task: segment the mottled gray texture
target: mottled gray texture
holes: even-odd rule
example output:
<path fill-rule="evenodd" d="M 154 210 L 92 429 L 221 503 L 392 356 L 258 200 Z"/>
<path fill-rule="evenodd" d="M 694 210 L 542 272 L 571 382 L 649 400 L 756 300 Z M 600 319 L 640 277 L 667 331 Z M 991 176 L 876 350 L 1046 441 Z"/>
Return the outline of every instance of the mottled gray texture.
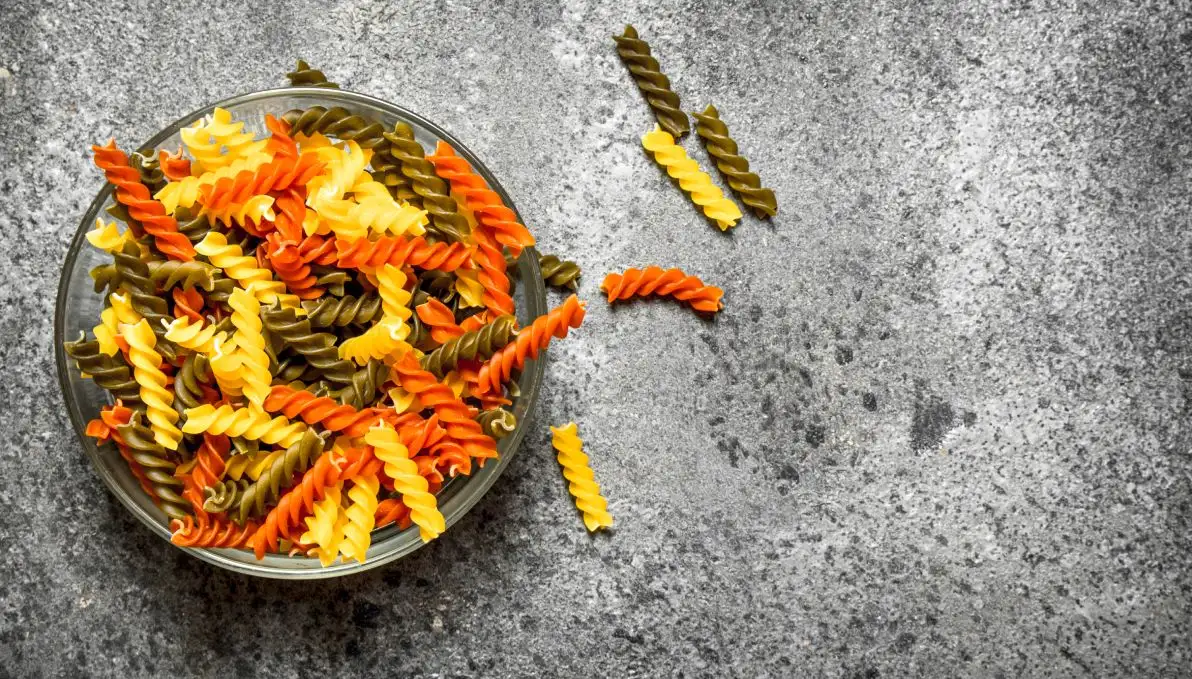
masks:
<path fill-rule="evenodd" d="M 1189 359 L 1192 28 L 1186 3 L 935 3 L 807 2 L 721 8 L 711 3 L 431 3 L 218 3 L 226 9 L 180 9 L 172 3 L 18 3 L 0 2 L 0 362 L 8 377 L 0 485 L 0 675 L 334 676 L 341 672 L 453 677 L 574 676 L 1170 676 L 1191 663 Z M 487 499 L 446 537 L 399 564 L 349 580 L 295 584 L 248 579 L 215 570 L 151 536 L 124 513 L 92 473 L 61 410 L 49 342 L 57 269 L 82 209 L 101 186 L 86 145 L 111 136 L 136 144 L 178 115 L 230 94 L 277 85 L 299 55 L 350 88 L 402 103 L 452 130 L 497 172 L 544 247 L 582 262 L 588 323 L 551 354 L 545 395 L 520 454 Z M 650 42 L 688 110 L 716 103 L 749 160 L 781 202 L 772 225 L 749 218 L 728 237 L 707 224 L 638 147 L 651 115 L 613 52 L 611 36 L 631 20 Z M 651 263 L 680 266 L 726 288 L 728 308 L 712 323 L 666 301 L 606 307 L 597 291 L 602 272 Z M 549 448 L 547 425 L 577 418 L 618 522 L 614 533 L 589 539 L 572 509 Z M 685 147 L 705 165 L 705 152 L 690 138 Z"/>

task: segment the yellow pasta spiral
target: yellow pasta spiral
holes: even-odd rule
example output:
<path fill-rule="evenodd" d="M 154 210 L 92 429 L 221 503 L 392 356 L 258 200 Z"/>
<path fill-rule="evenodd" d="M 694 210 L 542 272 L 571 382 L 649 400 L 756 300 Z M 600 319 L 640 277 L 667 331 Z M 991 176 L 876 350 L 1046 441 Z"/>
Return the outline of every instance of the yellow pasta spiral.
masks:
<path fill-rule="evenodd" d="M 344 238 L 358 238 L 366 236 L 369 231 L 380 234 L 388 233 L 395 235 L 420 235 L 425 233 L 424 225 L 428 222 L 426 212 L 407 204 L 399 204 L 386 195 L 384 199 L 369 197 L 354 202 L 346 200 L 324 200 L 316 202 L 314 206 L 320 217 L 327 222 L 329 229 Z"/>
<path fill-rule="evenodd" d="M 196 171 L 214 170 L 228 165 L 248 155 L 261 152 L 267 143 L 263 140 L 255 142 L 253 133 L 243 131 L 244 123 L 233 121 L 231 113 L 225 109 L 217 108 L 206 119 L 180 131 L 182 141 L 195 159 Z"/>
<path fill-rule="evenodd" d="M 200 176 L 191 176 L 167 183 L 164 187 L 154 194 L 154 198 L 161 202 L 169 214 L 175 213 L 178 208 L 189 208 L 197 203 L 202 187 L 216 184 L 219 180 L 233 177 L 243 171 L 255 171 L 262 165 L 272 160 L 272 155 L 264 152 L 253 152 L 217 170 L 205 172 Z"/>
<path fill-rule="evenodd" d="M 121 232 L 115 222 L 111 222 L 105 225 L 101 219 L 97 218 L 94 228 L 86 232 L 86 237 L 90 244 L 97 248 L 110 253 L 121 250 L 126 242 L 137 242 L 130 230 Z"/>
<path fill-rule="evenodd" d="M 233 203 L 219 210 L 204 210 L 204 213 L 217 220 L 226 224 L 244 225 L 248 221 L 258 224 L 265 220 L 273 220 L 276 216 L 272 209 L 275 199 L 268 195 L 256 195 L 241 203 Z"/>
<path fill-rule="evenodd" d="M 583 452 L 582 441 L 577 434 L 577 425 L 573 422 L 561 427 L 550 427 L 553 435 L 552 443 L 558 453 L 557 459 L 569 484 L 569 490 L 575 500 L 576 507 L 582 512 L 585 525 L 590 532 L 613 524 L 613 518 L 607 510 L 607 500 L 601 495 L 599 486 L 594 479 L 594 472 L 590 467 L 587 455 Z"/>
<path fill-rule="evenodd" d="M 381 299 L 382 313 L 384 317 L 398 318 L 404 321 L 410 319 L 412 312 L 408 306 L 413 295 L 404 289 L 408 276 L 398 267 L 387 263 L 376 270 L 375 275 L 377 282 L 378 292 Z"/>
<path fill-rule="evenodd" d="M 370 359 L 399 358 L 411 349 L 410 345 L 403 340 L 409 335 L 410 329 L 401 319 L 385 317 L 371 327 L 363 334 L 345 341 L 339 346 L 339 354 L 341 358 L 352 360 L 360 365 L 366 365 Z"/>
<path fill-rule="evenodd" d="M 307 185 L 308 205 L 317 209 L 321 201 L 340 200 L 356 184 L 359 177 L 365 170 L 370 154 L 363 151 L 355 141 L 348 141 L 342 148 L 335 145 L 320 146 L 316 149 L 319 159 L 325 164 L 323 172 L 309 181 Z"/>
<path fill-rule="evenodd" d="M 211 230 L 195 247 L 196 252 L 207 257 L 213 265 L 222 269 L 225 275 L 235 280 L 258 299 L 261 303 L 272 304 L 279 301 L 283 307 L 301 308 L 297 296 L 285 292 L 285 283 L 272 279 L 272 271 L 258 267 L 255 259 L 244 255 L 239 245 L 228 243 L 225 235 Z"/>
<path fill-rule="evenodd" d="M 168 378 L 160 369 L 162 358 L 155 350 L 156 338 L 147 320 L 142 319 L 134 324 L 121 326 L 121 335 L 129 345 L 129 360 L 133 368 L 133 376 L 140 388 L 140 396 L 146 407 L 146 415 L 156 442 L 168 450 L 176 450 L 182 433 L 175 425 L 179 416 L 172 406 L 174 394 L 165 387 Z"/>
<path fill-rule="evenodd" d="M 315 545 L 308 554 L 319 558 L 321 565 L 326 567 L 332 564 L 338 556 L 344 535 L 344 529 L 349 521 L 342 505 L 342 481 L 334 486 L 325 489 L 323 499 L 315 503 L 312 515 L 304 519 L 308 529 L 299 539 L 303 544 Z"/>
<path fill-rule="evenodd" d="M 269 468 L 277 458 L 284 454 L 283 450 L 267 451 L 268 450 L 250 454 L 234 455 L 227 460 L 224 471 L 225 476 L 234 480 L 239 480 L 244 477 L 254 480 L 258 479 L 265 470 Z"/>
<path fill-rule="evenodd" d="M 101 323 L 94 327 L 93 331 L 101 352 L 109 356 L 113 356 L 119 352 L 119 347 L 115 340 L 120 333 L 119 324 L 134 324 L 140 321 L 142 317 L 132 308 L 128 295 L 123 293 L 113 293 L 108 297 L 112 305 L 101 312 Z"/>
<path fill-rule="evenodd" d="M 209 363 L 210 368 L 221 391 L 230 396 L 236 396 L 241 395 L 244 385 L 242 366 L 243 357 L 237 350 L 237 346 L 233 340 L 228 338 L 225 333 L 219 333 L 213 340 Z"/>
<path fill-rule="evenodd" d="M 484 286 L 478 280 L 478 272 L 474 269 L 458 269 L 456 273 L 455 288 L 464 306 L 471 307 L 477 307 L 484 306 L 483 300 Z"/>
<path fill-rule="evenodd" d="M 238 409 L 226 404 L 216 407 L 208 404 L 185 410 L 186 420 L 181 431 L 185 433 L 197 433 L 226 434 L 286 447 L 298 442 L 307 427 L 301 422 L 291 422 L 281 415 L 271 419 L 264 411 L 251 407 Z"/>
<path fill-rule="evenodd" d="M 416 394 L 411 393 L 407 391 L 400 386 L 394 386 L 388 392 L 389 397 L 393 400 L 393 409 L 398 413 L 413 412 L 417 412 L 422 409 L 421 403 Z"/>
<path fill-rule="evenodd" d="M 201 321 L 192 321 L 186 317 L 179 317 L 165 324 L 165 338 L 183 348 L 203 354 L 211 354 L 214 350 L 216 340 L 227 340 L 226 333 L 216 331 L 216 326 L 212 324 L 205 324 Z"/>
<path fill-rule="evenodd" d="M 643 146 L 654 155 L 656 162 L 666 168 L 669 175 L 678 180 L 681 188 L 690 194 L 692 200 L 701 207 L 705 215 L 716 221 L 722 231 L 734 226 L 742 214 L 736 204 L 725 196 L 706 173 L 701 171 L 697 162 L 689 157 L 683 148 L 675 144 L 674 139 L 670 134 L 655 126 L 654 130 L 641 137 Z"/>
<path fill-rule="evenodd" d="M 419 527 L 422 540 L 427 543 L 445 531 L 445 520 L 438 508 L 435 496 L 429 492 L 428 481 L 418 473 L 417 464 L 409 458 L 408 449 L 401 442 L 398 433 L 387 424 L 370 429 L 365 436 L 365 442 L 373 447 L 375 456 L 384 463 L 384 471 L 394 482 L 394 489 L 402 495 L 402 501 L 410 510 L 411 521 Z"/>
<path fill-rule="evenodd" d="M 345 560 L 354 559 L 361 563 L 365 562 L 368 549 L 371 543 L 371 532 L 375 524 L 375 515 L 378 503 L 379 482 L 376 473 L 355 477 L 353 487 L 347 492 L 351 502 L 345 510 L 347 521 L 343 530 L 343 539 L 340 545 L 340 552 Z"/>
<path fill-rule="evenodd" d="M 269 369 L 269 358 L 265 351 L 265 341 L 262 331 L 263 326 L 260 317 L 260 302 L 246 290 L 236 288 L 230 295 L 228 303 L 232 310 L 231 321 L 236 330 L 234 339 L 242 358 L 244 387 L 243 392 L 250 402 L 259 408 L 263 406 L 264 401 L 270 392 L 272 376 Z"/>

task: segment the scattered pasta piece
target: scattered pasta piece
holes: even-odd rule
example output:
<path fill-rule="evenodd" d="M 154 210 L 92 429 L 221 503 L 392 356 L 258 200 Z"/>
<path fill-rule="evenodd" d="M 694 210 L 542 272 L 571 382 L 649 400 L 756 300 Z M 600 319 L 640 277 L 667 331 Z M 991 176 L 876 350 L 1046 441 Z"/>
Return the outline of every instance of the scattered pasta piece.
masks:
<path fill-rule="evenodd" d="M 574 498 L 576 507 L 581 511 L 585 525 L 590 532 L 612 526 L 613 519 L 607 508 L 607 501 L 601 494 L 599 486 L 596 482 L 587 455 L 583 452 L 582 440 L 578 437 L 576 424 L 573 422 L 561 427 L 551 427 L 552 436 L 552 444 L 557 451 L 557 459 L 569 484 L 569 491 Z"/>

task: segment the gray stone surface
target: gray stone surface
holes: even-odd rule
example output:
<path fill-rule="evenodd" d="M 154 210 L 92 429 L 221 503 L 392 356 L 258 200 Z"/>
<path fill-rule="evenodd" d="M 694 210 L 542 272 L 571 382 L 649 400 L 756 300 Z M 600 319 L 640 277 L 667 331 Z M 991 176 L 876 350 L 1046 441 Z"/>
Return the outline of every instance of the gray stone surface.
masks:
<path fill-rule="evenodd" d="M 660 3 L 227 3 L 4 3 L 0 10 L 0 362 L 7 377 L 0 474 L 0 675 L 395 676 L 1173 676 L 1191 663 L 1189 320 L 1192 32 L 1187 3 L 914 2 Z M 443 539 L 396 565 L 346 580 L 296 584 L 250 579 L 215 570 L 147 533 L 112 499 L 88 466 L 61 407 L 49 342 L 58 265 L 83 209 L 101 185 L 86 146 L 111 136 L 135 144 L 180 114 L 234 93 L 274 86 L 302 55 L 351 88 L 402 103 L 452 130 L 496 171 L 544 247 L 582 262 L 590 317 L 580 333 L 551 352 L 546 391 L 521 452 L 489 496 Z M 652 119 L 613 52 L 610 36 L 629 20 L 650 40 L 688 109 L 714 102 L 782 207 L 773 224 L 748 219 L 728 237 L 709 226 L 639 149 Z M 607 307 L 596 289 L 604 271 L 652 263 L 680 266 L 726 288 L 728 308 L 712 323 L 664 301 Z M 618 523 L 614 533 L 588 538 L 574 513 L 549 448 L 547 425 L 578 419 Z"/>

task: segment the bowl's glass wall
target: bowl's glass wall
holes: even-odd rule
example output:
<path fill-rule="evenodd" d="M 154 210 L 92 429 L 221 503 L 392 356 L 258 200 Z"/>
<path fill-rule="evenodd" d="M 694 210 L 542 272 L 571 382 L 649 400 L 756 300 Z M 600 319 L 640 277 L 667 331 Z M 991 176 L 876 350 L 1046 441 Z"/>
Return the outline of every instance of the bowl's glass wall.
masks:
<path fill-rule="evenodd" d="M 89 379 L 82 379 L 62 348 L 62 342 L 92 331 L 102 310 L 103 298 L 94 292 L 88 271 L 93 267 L 111 261 L 109 256 L 89 246 L 83 235 L 113 202 L 111 188 L 106 187 L 88 209 L 68 251 L 59 288 L 55 324 L 55 349 L 60 382 L 77 436 L 101 478 L 134 515 L 159 536 L 169 539 L 167 518 L 143 492 L 113 446 L 96 447 L 94 440 L 82 434 L 87 421 L 97 416 L 100 408 L 111 399 Z M 266 113 L 278 115 L 290 109 L 316 105 L 341 107 L 378 120 L 389 129 L 398 121 L 409 122 L 421 144 L 431 150 L 439 139 L 447 140 L 474 167 L 515 211 L 515 206 L 498 182 L 470 151 L 439 127 L 400 107 L 357 93 L 311 88 L 288 88 L 239 96 L 201 110 L 183 118 L 144 144 L 148 148 L 177 148 L 180 144 L 179 129 L 210 113 L 215 106 L 225 108 L 260 136 L 267 133 L 262 122 Z M 187 549 L 200 558 L 229 569 L 261 576 L 296 579 L 329 577 L 357 572 L 394 560 L 417 549 L 422 543 L 415 526 L 403 531 L 390 527 L 375 532 L 367 561 L 322 567 L 316 559 L 269 554 L 258 562 L 250 551 L 236 550 Z M 439 495 L 439 505 L 449 527 L 476 503 L 501 473 L 523 436 L 522 426 L 535 402 L 543 369 L 540 361 L 528 364 L 519 381 L 521 394 L 512 407 L 520 426 L 499 443 L 501 458 L 447 484 Z M 520 323 L 525 324 L 545 312 L 546 299 L 535 252 L 529 248 L 517 263 L 518 284 L 514 293 Z"/>

